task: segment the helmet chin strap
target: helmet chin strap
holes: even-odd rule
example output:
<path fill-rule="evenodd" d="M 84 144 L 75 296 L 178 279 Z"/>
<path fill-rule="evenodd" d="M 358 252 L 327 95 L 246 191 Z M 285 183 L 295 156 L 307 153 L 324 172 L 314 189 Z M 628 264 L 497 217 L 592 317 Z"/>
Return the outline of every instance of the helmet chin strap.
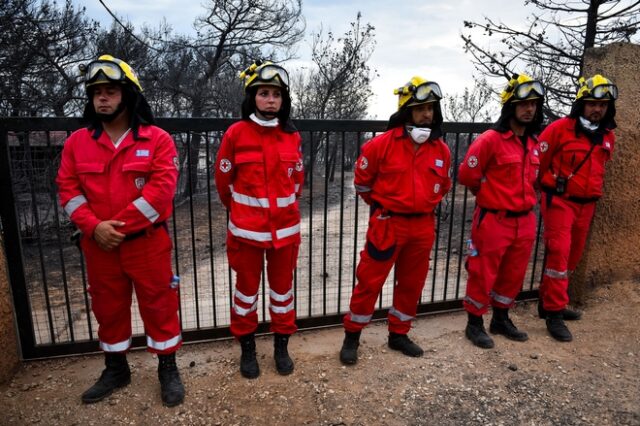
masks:
<path fill-rule="evenodd" d="M 274 112 L 270 112 L 261 110 L 256 107 L 256 112 L 257 112 L 266 119 L 269 120 L 276 118 L 279 112 L 279 111 Z"/>
<path fill-rule="evenodd" d="M 105 114 L 96 112 L 96 115 L 100 121 L 108 123 L 112 122 L 114 120 L 125 110 L 126 106 L 125 106 L 124 102 L 120 102 L 118 106 L 114 112 L 109 114 Z"/>

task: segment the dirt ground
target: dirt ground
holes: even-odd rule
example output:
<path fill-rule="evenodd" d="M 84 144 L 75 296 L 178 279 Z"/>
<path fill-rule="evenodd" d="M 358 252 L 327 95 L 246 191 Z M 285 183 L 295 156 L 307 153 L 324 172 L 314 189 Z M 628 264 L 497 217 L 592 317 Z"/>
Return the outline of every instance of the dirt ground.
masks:
<path fill-rule="evenodd" d="M 426 349 L 423 358 L 409 358 L 386 347 L 386 324 L 380 321 L 364 330 L 358 365 L 342 367 L 337 355 L 343 336 L 341 328 L 302 332 L 293 337 L 289 348 L 297 364 L 291 376 L 278 376 L 273 365 L 271 336 L 258 338 L 258 349 L 262 375 L 256 380 L 246 380 L 238 372 L 239 346 L 233 341 L 224 341 L 187 345 L 179 353 L 178 360 L 187 393 L 184 405 L 168 409 L 161 405 L 156 374 L 156 360 L 147 352 L 137 351 L 129 355 L 133 373 L 132 384 L 98 404 L 84 405 L 80 402 L 80 393 L 94 382 L 102 367 L 102 356 L 95 355 L 25 363 L 12 381 L 0 387 L 1 424 L 90 425 L 137 425 L 162 424 L 207 425 L 532 425 L 640 425 L 640 283 L 621 282 L 595 291 L 584 307 L 584 320 L 568 324 L 575 336 L 572 343 L 558 343 L 548 336 L 543 322 L 535 316 L 535 302 L 520 304 L 512 312 L 514 322 L 529 333 L 530 340 L 524 343 L 512 342 L 495 335 L 496 347 L 490 350 L 475 348 L 464 337 L 465 314 L 460 311 L 417 319 L 411 336 Z"/>

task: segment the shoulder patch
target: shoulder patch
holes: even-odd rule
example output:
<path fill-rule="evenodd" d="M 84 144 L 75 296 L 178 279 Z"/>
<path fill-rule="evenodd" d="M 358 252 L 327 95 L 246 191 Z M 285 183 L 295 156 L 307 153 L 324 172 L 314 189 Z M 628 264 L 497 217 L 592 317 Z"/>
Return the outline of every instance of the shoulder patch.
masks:
<path fill-rule="evenodd" d="M 220 169 L 223 173 L 227 173 L 232 169 L 232 165 L 231 161 L 225 158 L 221 159 L 219 167 Z"/>
<path fill-rule="evenodd" d="M 468 167 L 473 168 L 477 167 L 479 162 L 477 157 L 474 155 L 473 155 L 468 158 L 467 163 Z"/>
<path fill-rule="evenodd" d="M 543 153 L 547 151 L 549 147 L 548 143 L 545 141 L 541 141 L 539 145 L 540 151 L 541 152 Z"/>

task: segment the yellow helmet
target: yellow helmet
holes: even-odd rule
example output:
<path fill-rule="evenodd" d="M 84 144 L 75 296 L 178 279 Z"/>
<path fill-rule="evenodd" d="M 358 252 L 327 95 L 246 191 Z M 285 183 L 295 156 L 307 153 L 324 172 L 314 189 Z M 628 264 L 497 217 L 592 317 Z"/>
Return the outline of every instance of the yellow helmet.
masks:
<path fill-rule="evenodd" d="M 240 73 L 240 78 L 244 80 L 244 85 L 245 91 L 250 87 L 260 85 L 268 85 L 280 87 L 288 90 L 289 82 L 289 76 L 287 72 L 284 68 L 269 61 L 264 62 L 257 60 L 257 61 Z"/>
<path fill-rule="evenodd" d="M 579 82 L 580 86 L 576 95 L 576 100 L 584 99 L 583 100 L 601 101 L 616 100 L 618 96 L 618 88 L 612 81 L 599 74 L 597 74 L 587 80 L 584 77 L 580 77 Z"/>
<path fill-rule="evenodd" d="M 527 100 L 543 98 L 545 94 L 545 89 L 541 82 L 538 81 L 525 74 L 514 74 L 506 87 L 501 94 L 501 104 L 503 105 L 509 102 L 517 102 Z"/>
<path fill-rule="evenodd" d="M 85 88 L 95 85 L 116 82 L 129 82 L 135 86 L 142 93 L 142 88 L 135 72 L 127 63 L 110 55 L 102 55 L 97 60 L 92 62 L 87 65 L 81 65 L 80 70 L 84 77 L 85 81 Z"/>
<path fill-rule="evenodd" d="M 404 107 L 408 107 L 431 102 L 436 102 L 442 99 L 442 93 L 440 87 L 436 82 L 430 81 L 418 76 L 415 76 L 403 86 L 394 90 L 394 94 L 399 96 L 398 101 L 398 110 Z"/>

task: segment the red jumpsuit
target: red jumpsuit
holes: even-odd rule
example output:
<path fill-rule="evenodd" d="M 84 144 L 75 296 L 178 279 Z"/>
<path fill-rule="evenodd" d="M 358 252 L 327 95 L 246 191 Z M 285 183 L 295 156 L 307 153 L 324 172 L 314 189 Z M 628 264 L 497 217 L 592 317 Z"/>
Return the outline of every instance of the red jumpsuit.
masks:
<path fill-rule="evenodd" d="M 536 235 L 536 217 L 531 211 L 538 199 L 534 186 L 538 175 L 539 159 L 535 140 L 528 136 L 526 144 L 510 130 L 502 133 L 495 130 L 488 130 L 479 136 L 471 145 L 459 169 L 458 180 L 475 194 L 476 201 L 466 266 L 468 273 L 466 293 L 463 303 L 466 311 L 479 317 L 487 312 L 489 305 L 501 308 L 511 308 L 521 288 Z"/>
<path fill-rule="evenodd" d="M 569 302 L 567 290 L 569 271 L 573 271 L 581 257 L 595 209 L 595 201 L 601 197 L 605 170 L 605 163 L 610 160 L 614 149 L 615 135 L 612 131 L 606 131 L 601 143 L 594 145 L 584 133 L 576 134 L 576 119 L 565 117 L 550 124 L 540 135 L 540 181 L 543 192 L 542 207 L 546 260 L 540 290 L 540 296 L 543 302 L 543 309 L 550 311 L 562 311 Z M 560 195 L 556 191 L 556 176 L 568 177 L 587 158 L 575 174 L 567 180 L 565 193 Z"/>
<path fill-rule="evenodd" d="M 101 348 L 107 352 L 124 352 L 131 346 L 131 311 L 132 289 L 135 289 L 147 338 L 148 351 L 166 355 L 175 352 L 182 344 L 178 312 L 177 288 L 172 282 L 171 253 L 172 243 L 164 223 L 171 215 L 178 174 L 175 144 L 169 134 L 156 126 L 140 126 L 138 140 L 134 140 L 132 133 L 128 133 L 116 149 L 106 133 L 83 129 L 74 132 L 64 144 L 60 168 L 56 179 L 61 203 L 71 220 L 83 233 L 81 247 L 86 260 L 92 309 L 99 325 L 98 334 Z M 93 239 L 94 230 L 99 223 L 106 220 L 119 220 L 126 224 L 116 229 L 128 236 L 118 247 L 109 252 L 103 251 Z"/>
<path fill-rule="evenodd" d="M 304 176 L 300 134 L 296 132 L 287 134 L 281 127 L 264 127 L 250 120 L 242 120 L 232 125 L 224 135 L 215 165 L 215 182 L 221 200 L 230 213 L 227 236 L 227 253 L 230 266 L 236 273 L 236 284 L 231 315 L 231 333 L 237 337 L 255 332 L 258 321 L 257 311 L 259 288 L 265 254 L 267 261 L 267 273 L 270 290 L 270 301 L 271 331 L 280 334 L 293 334 L 297 329 L 295 322 L 294 297 L 292 289 L 293 273 L 296 266 L 300 237 L 300 214 L 297 200 L 301 193 Z"/>
<path fill-rule="evenodd" d="M 351 298 L 349 311 L 343 321 L 346 332 L 358 332 L 371 321 L 376 301 L 391 269 L 395 265 L 396 282 L 394 288 L 393 304 L 388 313 L 389 332 L 407 335 L 417 311 L 417 304 L 426 280 L 429 266 L 429 259 L 434 238 L 434 209 L 451 187 L 451 181 L 448 175 L 450 166 L 450 152 L 448 146 L 440 139 L 426 142 L 415 149 L 412 140 L 406 135 L 403 127 L 397 127 L 373 138 L 363 146 L 361 155 L 356 163 L 354 184 L 357 192 L 372 208 L 365 248 L 361 251 L 356 273 L 358 281 Z"/>

